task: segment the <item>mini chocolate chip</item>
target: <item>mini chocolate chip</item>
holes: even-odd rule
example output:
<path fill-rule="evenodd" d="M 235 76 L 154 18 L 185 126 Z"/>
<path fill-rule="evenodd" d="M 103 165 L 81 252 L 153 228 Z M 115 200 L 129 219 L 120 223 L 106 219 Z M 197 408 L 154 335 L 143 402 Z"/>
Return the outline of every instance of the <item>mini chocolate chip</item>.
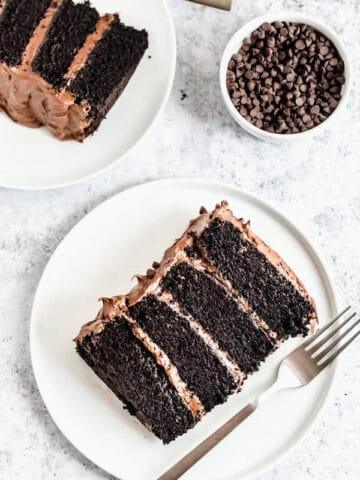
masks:
<path fill-rule="evenodd" d="M 329 104 L 330 108 L 335 109 L 337 107 L 338 103 L 338 102 L 334 97 L 330 97 L 329 102 Z"/>
<path fill-rule="evenodd" d="M 303 50 L 307 47 L 306 46 L 305 42 L 301 39 L 296 41 L 295 46 L 298 50 Z"/>
<path fill-rule="evenodd" d="M 289 82 L 293 82 L 295 78 L 295 75 L 292 73 L 288 73 L 286 77 L 286 80 Z"/>
<path fill-rule="evenodd" d="M 251 71 L 253 70 L 248 70 L 247 72 L 246 70 L 245 77 L 245 78 L 249 80 L 254 78 L 256 76 L 255 72 Z"/>
<path fill-rule="evenodd" d="M 321 52 L 319 53 L 323 56 L 325 56 L 329 53 L 329 49 L 328 46 L 325 45 L 321 47 L 319 51 Z"/>
<path fill-rule="evenodd" d="M 234 55 L 233 54 L 232 58 L 236 63 L 241 62 L 243 60 L 243 56 L 239 53 L 238 53 Z"/>
<path fill-rule="evenodd" d="M 266 43 L 267 45 L 271 50 L 274 46 L 275 48 L 276 41 L 274 37 L 268 37 Z"/>
<path fill-rule="evenodd" d="M 310 112 L 314 115 L 316 115 L 320 113 L 320 107 L 318 105 L 314 105 L 313 108 L 312 106 Z"/>
<path fill-rule="evenodd" d="M 270 23 L 264 22 L 266 23 L 263 23 L 260 27 L 260 29 L 265 30 L 263 31 L 267 32 L 272 29 L 272 27 Z"/>
<path fill-rule="evenodd" d="M 307 102 L 309 106 L 310 104 L 310 107 L 314 105 L 315 103 L 315 98 L 313 97 L 308 97 Z"/>

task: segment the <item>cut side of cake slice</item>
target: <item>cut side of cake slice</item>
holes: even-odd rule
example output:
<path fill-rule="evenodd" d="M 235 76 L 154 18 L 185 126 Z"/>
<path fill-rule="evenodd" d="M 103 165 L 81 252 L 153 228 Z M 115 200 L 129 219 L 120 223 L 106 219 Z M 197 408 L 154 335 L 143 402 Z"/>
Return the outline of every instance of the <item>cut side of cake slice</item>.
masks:
<path fill-rule="evenodd" d="M 115 394 L 125 405 L 130 414 L 134 415 L 151 431 L 167 444 L 195 424 L 194 417 L 170 382 L 164 370 L 156 362 L 155 358 L 134 336 L 128 323 L 124 318 L 118 316 L 115 320 L 110 322 L 100 336 L 86 335 L 78 345 L 78 351 L 80 355 Z"/>
<path fill-rule="evenodd" d="M 209 214 L 203 208 L 199 217 L 191 222 L 187 230 L 165 253 L 161 263 L 155 262 L 145 276 L 137 276 L 139 282 L 129 294 L 103 300 L 104 306 L 94 321 L 84 325 L 76 339 L 78 352 L 115 394 L 127 404 L 131 404 L 136 417 L 166 443 L 192 428 L 206 413 L 225 401 L 231 394 L 240 390 L 248 375 L 258 370 L 263 361 L 290 336 L 305 335 L 316 326 L 317 316 L 314 302 L 299 279 L 280 257 L 251 231 L 249 224 L 235 218 L 225 201 Z M 156 427 L 156 408 L 144 412 L 140 404 L 129 397 L 129 385 L 146 398 L 146 392 L 137 391 L 137 373 L 127 366 L 126 355 L 136 345 L 148 354 L 168 381 L 167 385 L 187 415 L 183 422 L 177 422 L 172 433 L 164 434 Z M 110 354 L 106 357 L 103 352 L 107 345 L 117 345 L 119 359 L 126 350 L 123 360 L 114 364 Z M 117 328 L 125 328 L 132 342 L 125 343 L 117 340 Z"/>
<path fill-rule="evenodd" d="M 124 25 L 120 20 L 118 14 L 108 14 L 101 16 L 88 2 L 76 3 L 71 0 L 2 0 L 0 8 L 0 107 L 15 121 L 29 127 L 47 126 L 54 135 L 60 139 L 74 139 L 82 141 L 96 130 L 126 86 L 137 67 L 148 46 L 148 36 L 145 30 L 140 31 Z"/>
<path fill-rule="evenodd" d="M 274 331 L 279 339 L 283 340 L 289 337 L 307 333 L 315 310 L 314 303 L 300 280 L 280 256 L 253 233 L 250 228 L 250 222 L 245 222 L 241 219 L 236 219 L 228 208 L 226 203 L 224 203 L 211 214 L 205 214 L 207 221 L 206 227 L 195 232 L 195 246 L 200 255 L 216 269 L 221 277 L 230 285 L 232 289 L 248 306 L 262 320 Z"/>

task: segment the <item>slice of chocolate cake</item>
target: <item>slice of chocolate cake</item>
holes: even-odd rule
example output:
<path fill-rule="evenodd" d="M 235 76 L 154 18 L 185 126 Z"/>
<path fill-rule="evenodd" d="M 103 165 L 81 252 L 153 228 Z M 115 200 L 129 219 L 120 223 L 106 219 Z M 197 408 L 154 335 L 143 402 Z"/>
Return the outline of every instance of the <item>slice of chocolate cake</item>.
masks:
<path fill-rule="evenodd" d="M 166 443 L 180 435 L 196 424 L 204 415 L 234 392 L 239 391 L 246 377 L 257 370 L 266 357 L 290 336 L 304 335 L 315 328 L 317 318 L 315 304 L 298 278 L 280 257 L 251 231 L 249 224 L 234 217 L 225 201 L 209 214 L 203 208 L 200 216 L 191 222 L 184 234 L 166 251 L 161 263 L 155 263 L 145 276 L 138 276 L 138 284 L 129 294 L 103 300 L 103 307 L 94 321 L 84 325 L 76 339 L 78 353 L 140 421 Z M 162 402 L 168 402 L 171 406 L 167 423 L 162 418 L 164 406 Z M 153 398 L 160 391 L 160 398 Z"/>
<path fill-rule="evenodd" d="M 87 2 L 75 3 L 71 0 L 1 0 L 0 7 L 0 106 L 14 121 L 30 127 L 47 126 L 54 135 L 60 139 L 74 139 L 81 141 L 96 130 L 107 113 L 124 90 L 148 46 L 147 34 L 145 30 L 139 31 L 120 22 L 118 14 L 109 14 L 102 16 Z"/>

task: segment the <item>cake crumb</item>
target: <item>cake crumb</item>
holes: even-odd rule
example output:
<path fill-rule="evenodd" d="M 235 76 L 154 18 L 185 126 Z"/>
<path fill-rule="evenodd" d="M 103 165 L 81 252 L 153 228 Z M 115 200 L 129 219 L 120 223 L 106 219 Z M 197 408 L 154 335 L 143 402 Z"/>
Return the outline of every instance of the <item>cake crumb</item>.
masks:
<path fill-rule="evenodd" d="M 181 101 L 184 101 L 188 96 L 188 95 L 184 90 L 180 90 L 181 94 Z"/>

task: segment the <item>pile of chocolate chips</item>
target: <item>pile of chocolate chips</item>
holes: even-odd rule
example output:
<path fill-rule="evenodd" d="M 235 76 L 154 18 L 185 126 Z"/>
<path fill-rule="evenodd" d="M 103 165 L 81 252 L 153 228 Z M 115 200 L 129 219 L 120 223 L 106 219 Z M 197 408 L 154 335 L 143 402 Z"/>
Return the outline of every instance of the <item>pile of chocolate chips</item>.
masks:
<path fill-rule="evenodd" d="M 261 129 L 271 132 L 285 134 L 302 132 L 312 128 L 324 121 L 335 109 L 340 101 L 344 80 L 344 63 L 337 50 L 331 41 L 309 25 L 285 22 L 263 23 L 250 37 L 245 39 L 238 53 L 232 56 L 228 66 L 227 77 L 227 86 L 229 94 L 235 107 L 245 119 Z"/>

